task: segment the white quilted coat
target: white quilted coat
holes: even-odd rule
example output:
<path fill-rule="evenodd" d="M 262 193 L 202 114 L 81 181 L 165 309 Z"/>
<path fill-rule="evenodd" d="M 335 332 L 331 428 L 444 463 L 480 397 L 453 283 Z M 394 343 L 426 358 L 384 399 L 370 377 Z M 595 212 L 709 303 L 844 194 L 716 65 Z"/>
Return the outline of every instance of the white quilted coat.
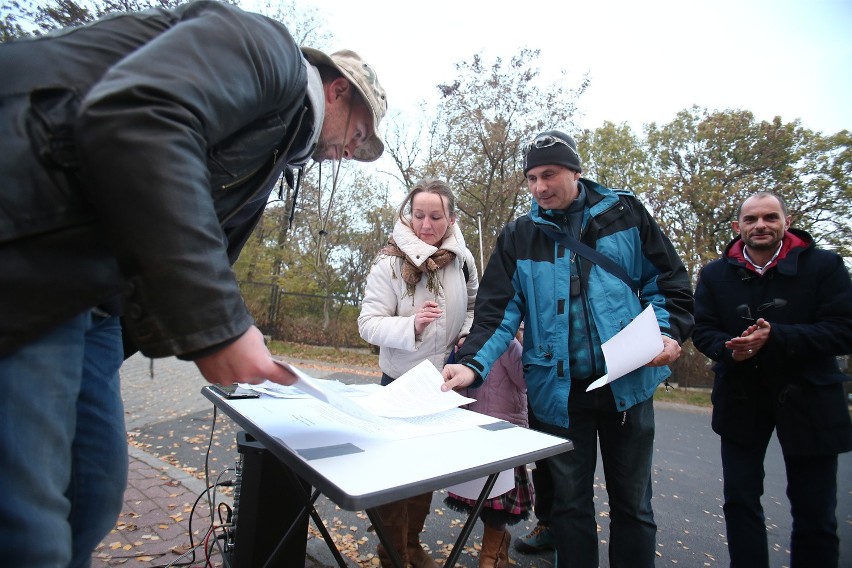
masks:
<path fill-rule="evenodd" d="M 397 221 L 393 231 L 393 237 L 397 245 L 418 267 L 440 248 L 454 252 L 457 258 L 438 271 L 440 284 L 437 295 L 427 289 L 427 275 L 423 274 L 411 296 L 402 277 L 403 258 L 379 254 L 369 274 L 358 322 L 360 336 L 369 343 L 380 347 L 379 364 L 382 372 L 393 378 L 398 377 L 425 359 L 430 360 L 440 371 L 458 337 L 466 336 L 472 323 L 475 298 L 478 287 L 478 278 L 474 258 L 467 248 L 457 222 L 451 226 L 451 231 L 439 248 L 421 241 L 402 221 Z M 443 312 L 441 316 L 427 326 L 421 336 L 415 337 L 414 323 L 415 313 L 425 302 L 435 301 Z M 463 269 L 465 259 L 469 275 L 466 281 Z"/>

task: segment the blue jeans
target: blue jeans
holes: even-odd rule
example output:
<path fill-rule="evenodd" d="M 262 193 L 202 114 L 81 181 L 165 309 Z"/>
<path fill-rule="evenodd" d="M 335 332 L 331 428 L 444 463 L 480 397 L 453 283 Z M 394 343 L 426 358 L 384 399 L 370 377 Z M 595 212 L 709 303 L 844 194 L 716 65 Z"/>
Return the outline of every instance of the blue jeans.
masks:
<path fill-rule="evenodd" d="M 598 538 L 594 500 L 594 477 L 599 442 L 610 509 L 609 564 L 611 568 L 654 568 L 657 528 L 651 504 L 652 491 L 651 484 L 653 445 L 655 429 L 653 399 L 647 400 L 625 411 L 616 411 L 611 389 L 605 386 L 588 393 L 584 391 L 590 381 L 572 382 L 569 398 L 569 426 L 568 430 L 548 425 L 542 425 L 545 431 L 568 438 L 574 443 L 574 450 L 548 458 L 554 489 L 554 500 L 549 521 L 557 544 L 558 568 L 597 568 L 599 564 Z"/>
<path fill-rule="evenodd" d="M 0 473 L 3 495 L 0 501 L 0 557 L 6 568 L 41 568 L 88 567 L 93 550 L 113 527 L 121 510 L 128 466 L 123 410 L 118 374 L 123 358 L 120 323 L 118 317 L 102 317 L 86 310 L 35 341 L 0 359 Z"/>
<path fill-rule="evenodd" d="M 792 568 L 837 568 L 839 560 L 839 542 L 836 516 L 838 455 L 818 456 L 784 456 L 787 479 L 787 495 L 791 505 L 792 531 L 790 548 Z M 722 439 L 721 446 L 724 486 L 724 509 L 731 568 L 769 568 L 768 546 L 764 512 L 760 500 L 764 490 L 764 460 L 770 436 L 765 439 L 759 446 L 744 446 Z"/>

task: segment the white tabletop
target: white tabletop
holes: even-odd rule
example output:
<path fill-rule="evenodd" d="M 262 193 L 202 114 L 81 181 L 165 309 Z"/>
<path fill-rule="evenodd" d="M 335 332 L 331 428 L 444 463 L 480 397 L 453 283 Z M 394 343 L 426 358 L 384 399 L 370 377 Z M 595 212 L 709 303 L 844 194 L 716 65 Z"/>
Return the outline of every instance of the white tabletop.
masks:
<path fill-rule="evenodd" d="M 342 508 L 348 510 L 362 510 L 485 476 L 573 449 L 571 441 L 456 408 L 445 416 L 449 431 L 426 427 L 423 432 L 400 428 L 404 433 L 371 430 L 356 422 L 348 424 L 325 403 L 312 399 L 283 399 L 264 396 L 256 399 L 227 400 L 205 386 L 201 393 L 302 478 Z"/>

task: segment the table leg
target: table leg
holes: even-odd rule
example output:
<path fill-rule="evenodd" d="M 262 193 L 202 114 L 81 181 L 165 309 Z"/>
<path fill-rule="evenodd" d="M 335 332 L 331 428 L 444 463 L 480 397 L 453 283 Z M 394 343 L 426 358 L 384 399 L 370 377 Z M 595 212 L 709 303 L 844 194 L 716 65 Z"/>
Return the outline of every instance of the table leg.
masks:
<path fill-rule="evenodd" d="M 499 472 L 489 475 L 473 509 L 470 513 L 454 546 L 447 560 L 444 565 L 446 567 L 454 567 L 462 551 L 463 547 L 472 531 L 480 514 L 485 502 L 497 479 Z"/>
<path fill-rule="evenodd" d="M 399 551 L 392 545 L 390 539 L 385 531 L 384 526 L 378 513 L 377 509 L 367 509 L 366 512 L 371 522 L 379 540 L 382 544 L 389 555 L 392 561 L 397 568 L 405 568 L 399 555 Z"/>

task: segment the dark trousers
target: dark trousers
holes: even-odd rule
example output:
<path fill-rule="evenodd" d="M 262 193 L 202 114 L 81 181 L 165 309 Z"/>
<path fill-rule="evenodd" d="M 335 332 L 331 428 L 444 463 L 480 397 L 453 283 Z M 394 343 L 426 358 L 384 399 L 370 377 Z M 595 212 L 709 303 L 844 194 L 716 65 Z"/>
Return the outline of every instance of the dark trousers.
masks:
<path fill-rule="evenodd" d="M 553 498 L 553 480 L 548 463 L 547 459 L 535 461 L 535 467 L 532 471 L 532 480 L 535 492 L 534 505 L 534 511 L 538 521 L 545 525 L 549 525 Z M 528 420 L 530 429 L 541 430 L 542 426 L 536 418 L 531 408 L 528 408 Z"/>
<path fill-rule="evenodd" d="M 597 460 L 597 448 L 600 444 L 610 510 L 609 564 L 611 568 L 650 568 L 654 566 L 657 529 L 651 505 L 651 478 L 654 432 L 654 412 L 652 398 L 625 411 L 616 411 L 611 389 L 606 386 L 586 394 L 587 383 L 573 383 L 569 400 L 569 426 L 567 430 L 546 425 L 543 430 L 572 439 L 575 449 L 549 458 L 548 462 L 553 479 L 554 497 L 550 522 L 557 545 L 558 568 L 597 568 L 599 564 L 597 521 L 594 503 L 594 476 Z"/>
<path fill-rule="evenodd" d="M 784 455 L 787 478 L 787 495 L 791 505 L 792 526 L 791 545 L 791 568 L 837 568 L 839 560 L 839 543 L 836 520 L 838 455 L 820 456 L 790 456 Z M 724 511 L 727 530 L 729 554 L 732 568 L 769 568 L 768 546 L 764 512 L 760 500 L 764 490 L 764 459 L 769 441 L 768 437 L 760 446 L 744 446 L 722 439 L 721 447 L 724 487 Z"/>

